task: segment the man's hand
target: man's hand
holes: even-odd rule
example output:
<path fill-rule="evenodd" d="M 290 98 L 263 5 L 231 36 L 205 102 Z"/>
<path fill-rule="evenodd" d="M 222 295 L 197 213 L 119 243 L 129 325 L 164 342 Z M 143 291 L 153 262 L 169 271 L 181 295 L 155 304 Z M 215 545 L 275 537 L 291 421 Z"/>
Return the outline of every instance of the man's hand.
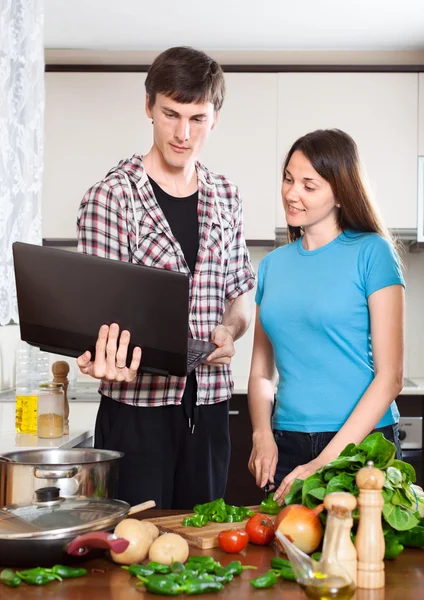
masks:
<path fill-rule="evenodd" d="M 132 360 L 129 368 L 125 367 L 130 339 L 130 334 L 127 330 L 122 331 L 118 347 L 117 341 L 119 336 L 119 326 L 115 323 L 110 326 L 102 325 L 99 332 L 96 344 L 95 361 L 91 360 L 91 353 L 87 351 L 77 359 L 77 364 L 82 374 L 87 374 L 97 379 L 101 379 L 106 381 L 129 382 L 133 381 L 137 375 L 137 371 L 140 365 L 142 352 L 140 348 L 136 347 L 133 352 Z"/>
<path fill-rule="evenodd" d="M 211 341 L 217 345 L 217 348 L 206 358 L 205 362 L 206 364 L 219 366 L 225 364 L 230 364 L 231 360 L 235 353 L 234 344 L 234 340 L 229 328 L 223 325 L 219 325 L 211 332 Z"/>
<path fill-rule="evenodd" d="M 295 479 L 299 479 L 303 480 L 316 472 L 320 466 L 314 459 L 306 464 L 297 466 L 296 468 L 283 479 L 279 487 L 276 491 L 274 495 L 274 500 L 278 501 L 281 506 L 284 500 L 284 496 L 289 492 L 292 484 Z"/>

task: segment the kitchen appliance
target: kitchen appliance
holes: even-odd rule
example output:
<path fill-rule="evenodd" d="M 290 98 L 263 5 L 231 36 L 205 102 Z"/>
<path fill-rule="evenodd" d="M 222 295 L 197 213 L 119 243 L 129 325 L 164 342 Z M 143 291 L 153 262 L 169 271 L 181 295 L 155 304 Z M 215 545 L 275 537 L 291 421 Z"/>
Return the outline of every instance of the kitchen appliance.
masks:
<path fill-rule="evenodd" d="M 123 456 L 121 452 L 88 448 L 67 450 L 49 449 L 10 452 L 3 455 L 7 459 L 15 462 L 7 462 L 0 459 L 0 506 L 19 503 L 31 503 L 35 492 L 39 488 L 53 486 L 59 487 L 62 498 L 82 496 L 108 498 L 114 497 L 118 478 L 119 460 Z"/>
<path fill-rule="evenodd" d="M 91 548 L 108 549 L 118 553 L 123 552 L 128 546 L 128 541 L 114 535 L 111 531 L 123 518 L 155 506 L 155 502 L 151 500 L 133 507 L 121 500 L 107 500 L 99 498 L 87 498 L 65 499 L 59 495 L 59 489 L 55 487 L 47 487 L 36 490 L 33 502 L 7 506 L 0 509 L 0 566 L 51 566 L 58 563 L 68 563 L 80 557 L 84 557 Z"/>
<path fill-rule="evenodd" d="M 402 451 L 402 456 L 404 461 L 409 463 L 415 468 L 417 480 L 416 482 L 418 485 L 423 486 L 424 480 L 424 471 L 423 448 L 423 417 L 419 416 L 413 416 L 411 417 L 400 417 L 399 422 L 399 439 Z"/>

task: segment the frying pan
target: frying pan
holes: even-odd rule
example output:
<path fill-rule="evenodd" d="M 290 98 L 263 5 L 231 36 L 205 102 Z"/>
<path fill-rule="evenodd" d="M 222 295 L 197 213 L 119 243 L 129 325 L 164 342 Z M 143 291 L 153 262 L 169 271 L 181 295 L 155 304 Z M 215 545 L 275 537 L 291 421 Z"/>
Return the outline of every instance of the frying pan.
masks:
<path fill-rule="evenodd" d="M 133 507 L 127 503 L 119 500 L 106 500 L 98 498 L 87 498 L 65 499 L 59 497 L 59 488 L 40 488 L 36 493 L 36 500 L 30 505 L 13 505 L 0 509 L 0 566 L 51 566 L 55 564 L 70 564 L 84 558 L 91 549 L 97 549 L 92 556 L 99 555 L 99 551 L 112 550 L 117 553 L 123 552 L 130 542 L 114 535 L 113 530 L 118 523 L 126 517 L 155 506 L 155 502 L 151 500 Z"/>

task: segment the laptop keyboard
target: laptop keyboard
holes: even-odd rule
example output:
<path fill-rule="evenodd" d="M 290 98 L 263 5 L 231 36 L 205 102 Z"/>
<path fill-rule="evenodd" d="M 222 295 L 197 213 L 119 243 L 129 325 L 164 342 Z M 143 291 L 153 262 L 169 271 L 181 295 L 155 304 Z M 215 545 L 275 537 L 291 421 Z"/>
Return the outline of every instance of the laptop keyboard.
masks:
<path fill-rule="evenodd" d="M 192 349 L 188 349 L 187 354 L 187 364 L 189 369 L 191 370 L 193 369 L 201 363 L 206 355 L 205 352 L 200 351 Z"/>

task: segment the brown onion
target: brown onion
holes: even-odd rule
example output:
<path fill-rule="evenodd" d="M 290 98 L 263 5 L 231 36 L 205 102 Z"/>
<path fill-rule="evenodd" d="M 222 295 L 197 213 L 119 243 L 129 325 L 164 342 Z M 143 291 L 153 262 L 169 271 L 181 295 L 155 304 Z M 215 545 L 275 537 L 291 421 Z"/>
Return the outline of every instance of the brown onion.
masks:
<path fill-rule="evenodd" d="M 308 554 L 312 553 L 319 545 L 321 541 L 323 533 L 322 525 L 318 516 L 323 509 L 324 505 L 320 504 L 316 508 L 312 509 L 302 505 L 293 504 L 286 507 L 278 513 L 274 526 L 275 531 L 279 530 L 302 551 Z"/>

